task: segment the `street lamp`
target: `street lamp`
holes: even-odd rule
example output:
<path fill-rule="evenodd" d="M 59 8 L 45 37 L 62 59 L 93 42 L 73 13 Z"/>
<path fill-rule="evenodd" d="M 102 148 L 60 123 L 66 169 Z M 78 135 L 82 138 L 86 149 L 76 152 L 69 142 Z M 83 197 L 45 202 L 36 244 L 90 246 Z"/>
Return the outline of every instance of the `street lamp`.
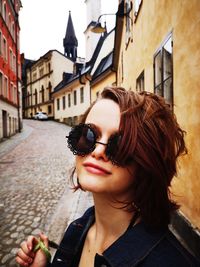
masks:
<path fill-rule="evenodd" d="M 96 23 L 92 29 L 91 30 L 92 32 L 97 33 L 104 33 L 106 31 L 106 27 L 104 26 L 103 28 L 100 21 L 100 19 L 102 16 L 113 15 L 117 15 L 113 13 L 110 14 L 101 14 L 98 19 Z"/>
<path fill-rule="evenodd" d="M 97 21 L 93 28 L 91 30 L 92 32 L 97 33 L 104 33 L 106 30 L 106 26 L 102 27 L 100 20 L 100 19 L 102 16 L 106 16 L 115 15 L 119 17 L 123 17 L 125 16 L 131 19 L 131 23 L 132 22 L 132 18 L 129 15 L 132 9 L 132 1 L 131 4 L 129 8 L 128 8 L 126 12 L 122 12 L 120 9 L 120 7 L 117 13 L 110 13 L 110 14 L 108 13 L 102 14 L 99 16 Z"/>

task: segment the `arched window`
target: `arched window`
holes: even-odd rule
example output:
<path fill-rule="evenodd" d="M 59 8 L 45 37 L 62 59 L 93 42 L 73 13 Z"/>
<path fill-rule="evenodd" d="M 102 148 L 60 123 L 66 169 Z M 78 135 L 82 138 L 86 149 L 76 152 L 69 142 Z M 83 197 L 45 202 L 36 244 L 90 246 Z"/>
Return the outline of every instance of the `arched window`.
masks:
<path fill-rule="evenodd" d="M 0 12 L 2 15 L 2 0 L 0 0 Z"/>
<path fill-rule="evenodd" d="M 37 90 L 37 89 L 35 89 L 35 104 L 36 106 L 38 102 L 38 98 L 37 95 L 38 97 Z"/>
<path fill-rule="evenodd" d="M 48 72 L 52 71 L 51 70 L 51 65 L 52 64 L 48 63 Z"/>
<path fill-rule="evenodd" d="M 44 100 L 44 86 L 42 84 L 41 91 L 41 101 L 43 104 Z"/>
<path fill-rule="evenodd" d="M 8 27 L 11 34 L 12 32 L 11 19 L 11 14 L 9 12 L 8 19 Z"/>
<path fill-rule="evenodd" d="M 4 2 L 3 7 L 3 17 L 5 21 L 6 23 L 7 21 L 7 15 L 6 2 Z"/>
<path fill-rule="evenodd" d="M 52 86 L 50 80 L 48 84 L 49 94 L 49 100 L 51 100 L 51 98 Z"/>
<path fill-rule="evenodd" d="M 11 30 L 11 34 L 12 34 L 14 41 L 15 39 L 15 26 L 13 21 L 12 23 Z"/>

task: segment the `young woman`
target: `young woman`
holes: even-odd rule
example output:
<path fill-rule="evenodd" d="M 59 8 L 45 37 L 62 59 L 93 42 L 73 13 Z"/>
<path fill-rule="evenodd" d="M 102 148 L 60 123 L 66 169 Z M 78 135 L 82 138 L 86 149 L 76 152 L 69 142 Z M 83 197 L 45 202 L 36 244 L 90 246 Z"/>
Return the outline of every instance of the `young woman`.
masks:
<path fill-rule="evenodd" d="M 188 253 L 171 233 L 168 228 L 171 213 L 177 209 L 177 205 L 171 200 L 169 189 L 173 177 L 176 173 L 176 163 L 178 156 L 187 152 L 184 141 L 184 132 L 179 126 L 174 115 L 162 98 L 153 94 L 144 92 L 139 94 L 120 88 L 108 88 L 104 89 L 99 99 L 88 109 L 80 125 L 73 127 L 68 137 L 68 146 L 76 156 L 76 165 L 77 183 L 76 188 L 92 192 L 95 206 L 87 210 L 83 216 L 75 221 L 69 226 L 57 251 L 52 263 L 48 263 L 44 252 L 48 246 L 48 238 L 43 234 L 39 235 L 42 242 L 42 248 L 34 252 L 34 247 L 38 241 L 32 236 L 22 243 L 15 260 L 22 266 L 41 267 L 47 266 L 58 267 L 109 267 L 158 266 L 167 267 L 200 266 L 198 262 Z"/>

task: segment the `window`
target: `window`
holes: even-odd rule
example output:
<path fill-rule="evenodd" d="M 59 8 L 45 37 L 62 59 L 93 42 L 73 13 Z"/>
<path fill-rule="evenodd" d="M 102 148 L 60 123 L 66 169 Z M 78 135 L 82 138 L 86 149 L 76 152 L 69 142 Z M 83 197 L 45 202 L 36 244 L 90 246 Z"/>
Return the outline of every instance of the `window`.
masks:
<path fill-rule="evenodd" d="M 10 86 L 10 100 L 14 102 L 14 90 L 13 83 L 11 83 Z"/>
<path fill-rule="evenodd" d="M 6 61 L 7 59 L 7 42 L 5 38 L 3 38 L 3 56 Z"/>
<path fill-rule="evenodd" d="M 9 12 L 8 21 L 8 26 L 10 33 L 11 31 L 11 14 Z"/>
<path fill-rule="evenodd" d="M 0 30 L 0 55 L 2 55 L 2 34 Z"/>
<path fill-rule="evenodd" d="M 0 95 L 3 95 L 3 75 L 0 71 Z"/>
<path fill-rule="evenodd" d="M 172 36 L 170 33 L 170 35 L 166 40 L 154 57 L 154 91 L 156 94 L 161 96 L 165 98 L 166 102 L 172 107 L 173 103 L 173 62 L 172 49 L 173 47 Z"/>
<path fill-rule="evenodd" d="M 6 2 L 4 2 L 3 7 L 3 17 L 6 23 L 7 19 L 7 13 L 6 6 Z"/>
<path fill-rule="evenodd" d="M 65 96 L 63 96 L 62 99 L 63 105 L 63 109 L 65 109 Z"/>
<path fill-rule="evenodd" d="M 57 110 L 60 110 L 60 99 L 58 97 L 57 102 Z"/>
<path fill-rule="evenodd" d="M 12 22 L 11 29 L 11 33 L 13 37 L 14 41 L 15 39 L 15 27 L 14 22 Z"/>
<path fill-rule="evenodd" d="M 14 85 L 13 92 L 13 99 L 14 103 L 17 103 L 17 89 Z M 31 98 L 31 94 L 29 97 Z M 30 103 L 30 98 L 29 101 Z"/>
<path fill-rule="evenodd" d="M 48 83 L 49 95 L 49 100 L 51 100 L 51 96 L 52 88 L 51 82 Z"/>
<path fill-rule="evenodd" d="M 9 55 L 10 68 L 13 70 L 13 53 L 11 49 L 10 48 Z"/>
<path fill-rule="evenodd" d="M 137 92 L 141 92 L 145 90 L 144 81 L 144 71 L 142 71 L 142 72 L 138 77 L 136 80 L 136 90 Z"/>
<path fill-rule="evenodd" d="M 35 71 L 33 74 L 33 80 L 34 82 L 37 78 L 37 73 Z"/>
<path fill-rule="evenodd" d="M 8 78 L 6 77 L 4 77 L 4 97 L 6 97 L 7 99 L 8 95 Z"/>
<path fill-rule="evenodd" d="M 13 70 L 16 74 L 16 57 L 17 56 L 13 55 Z"/>
<path fill-rule="evenodd" d="M 52 112 L 52 106 L 50 105 L 48 105 L 48 114 L 51 114 Z"/>
<path fill-rule="evenodd" d="M 78 92 L 74 91 L 74 105 L 77 105 L 77 93 Z"/>
<path fill-rule="evenodd" d="M 44 74 L 44 68 L 40 68 L 39 73 L 39 74 L 41 78 Z"/>
<path fill-rule="evenodd" d="M 43 104 L 44 102 L 44 88 L 42 84 L 41 93 L 41 100 Z"/>
<path fill-rule="evenodd" d="M 37 105 L 38 101 L 38 96 L 37 89 L 35 89 L 35 105 Z"/>
<path fill-rule="evenodd" d="M 51 65 L 52 64 L 48 63 L 48 72 L 52 71 L 51 70 Z"/>
<path fill-rule="evenodd" d="M 84 88 L 82 86 L 80 89 L 80 103 L 83 103 L 84 101 Z"/>
<path fill-rule="evenodd" d="M 68 94 L 68 107 L 71 107 L 71 96 L 72 95 Z"/>

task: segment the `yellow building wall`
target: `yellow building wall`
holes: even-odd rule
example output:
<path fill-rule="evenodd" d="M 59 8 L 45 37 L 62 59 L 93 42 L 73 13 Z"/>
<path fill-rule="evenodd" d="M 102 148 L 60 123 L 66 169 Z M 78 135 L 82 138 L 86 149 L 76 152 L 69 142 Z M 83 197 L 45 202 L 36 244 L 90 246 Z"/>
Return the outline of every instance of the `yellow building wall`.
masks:
<path fill-rule="evenodd" d="M 200 0 L 179 0 L 173 1 L 147 0 L 143 0 L 136 22 L 133 24 L 131 36 L 132 40 L 130 40 L 128 46 L 125 43 L 125 21 L 124 25 L 122 42 L 119 61 L 118 78 L 118 85 L 124 86 L 125 88 L 135 90 L 136 86 L 136 79 L 144 69 L 145 90 L 153 92 L 153 57 L 155 53 L 170 32 L 172 32 L 173 44 L 173 57 L 174 111 L 181 127 L 187 131 L 186 141 L 188 149 L 188 155 L 182 157 L 179 163 L 179 177 L 174 179 L 172 190 L 175 198 L 181 205 L 181 210 L 191 223 L 200 229 L 200 170 L 199 166 L 200 158 L 200 101 L 199 97 L 200 83 Z M 134 18 L 134 9 L 130 15 Z"/>
<path fill-rule="evenodd" d="M 91 85 L 91 99 L 93 103 L 97 98 L 97 93 L 99 93 L 99 95 L 106 86 L 111 86 L 115 85 L 116 81 L 116 74 L 115 72 L 111 72 L 110 74 L 105 77 L 101 77 L 103 78 L 98 82 L 97 82 L 93 85 Z"/>

